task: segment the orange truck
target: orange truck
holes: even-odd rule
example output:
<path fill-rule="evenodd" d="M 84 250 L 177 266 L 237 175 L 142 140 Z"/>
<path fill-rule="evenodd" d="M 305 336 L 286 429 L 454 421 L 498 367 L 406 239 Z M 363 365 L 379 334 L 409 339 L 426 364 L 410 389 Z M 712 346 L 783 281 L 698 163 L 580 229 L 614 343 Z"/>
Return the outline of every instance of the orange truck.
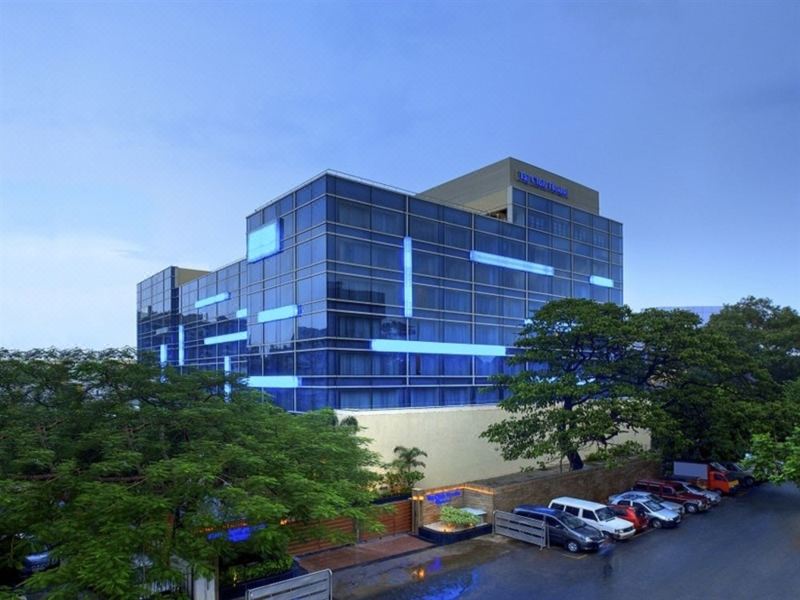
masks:
<path fill-rule="evenodd" d="M 683 461 L 673 461 L 673 478 L 678 480 L 695 481 L 702 487 L 728 495 L 735 491 L 739 483 L 736 479 L 732 479 L 724 472 L 707 463 Z"/>

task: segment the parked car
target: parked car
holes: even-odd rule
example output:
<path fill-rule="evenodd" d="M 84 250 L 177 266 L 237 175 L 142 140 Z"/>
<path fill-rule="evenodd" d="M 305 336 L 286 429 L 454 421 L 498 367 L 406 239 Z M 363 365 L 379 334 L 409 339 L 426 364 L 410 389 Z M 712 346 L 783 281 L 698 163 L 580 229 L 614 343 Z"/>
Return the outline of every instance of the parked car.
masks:
<path fill-rule="evenodd" d="M 616 505 L 612 504 L 607 506 L 614 512 L 616 516 L 632 523 L 637 532 L 642 531 L 647 528 L 649 524 L 647 515 L 643 509 L 625 505 Z"/>
<path fill-rule="evenodd" d="M 597 550 L 606 538 L 599 529 L 585 524 L 583 521 L 565 512 L 541 506 L 531 505 L 520 505 L 513 510 L 514 514 L 540 521 L 544 521 L 547 527 L 549 543 L 562 546 L 570 552 L 575 553 L 581 550 Z"/>
<path fill-rule="evenodd" d="M 705 496 L 681 489 L 677 485 L 667 481 L 653 480 L 637 480 L 632 488 L 637 491 L 642 491 L 654 494 L 667 501 L 674 502 L 683 505 L 688 513 L 706 512 L 711 506 Z"/>
<path fill-rule="evenodd" d="M 609 536 L 619 540 L 630 538 L 635 534 L 635 529 L 629 522 L 619 518 L 607 507 L 603 504 L 570 497 L 559 497 L 550 501 L 549 507 L 558 510 L 562 510 L 580 519 L 588 525 L 595 527 Z"/>
<path fill-rule="evenodd" d="M 714 467 L 724 469 L 729 479 L 732 477 L 740 481 L 744 487 L 751 487 L 757 483 L 757 481 L 752 471 L 741 466 L 740 464 L 735 462 L 719 461 L 720 462 L 709 463 Z"/>
<path fill-rule="evenodd" d="M 739 483 L 735 478 L 730 478 L 723 472 L 715 468 L 708 463 L 703 463 L 687 461 L 673 461 L 673 475 L 669 479 L 675 479 L 701 483 L 709 489 L 718 491 L 723 494 L 729 494 L 734 493 Z"/>
<path fill-rule="evenodd" d="M 718 492 L 702 488 L 695 484 L 690 482 L 670 479 L 670 482 L 692 493 L 702 495 L 707 499 L 711 506 L 716 506 L 720 504 L 721 500 L 721 494 Z"/>
<path fill-rule="evenodd" d="M 631 489 L 608 497 L 608 504 L 615 504 L 614 498 L 627 493 L 636 494 L 640 496 L 645 497 L 664 506 L 666 508 L 677 513 L 682 516 L 685 514 L 685 509 L 683 505 L 678 503 L 667 501 L 660 497 L 654 494 Z"/>
<path fill-rule="evenodd" d="M 675 511 L 668 509 L 662 504 L 653 500 L 646 495 L 639 492 L 626 492 L 611 498 L 611 502 L 618 505 L 631 507 L 642 510 L 647 516 L 649 526 L 653 528 L 659 529 L 663 527 L 677 527 L 682 519 L 681 515 Z"/>

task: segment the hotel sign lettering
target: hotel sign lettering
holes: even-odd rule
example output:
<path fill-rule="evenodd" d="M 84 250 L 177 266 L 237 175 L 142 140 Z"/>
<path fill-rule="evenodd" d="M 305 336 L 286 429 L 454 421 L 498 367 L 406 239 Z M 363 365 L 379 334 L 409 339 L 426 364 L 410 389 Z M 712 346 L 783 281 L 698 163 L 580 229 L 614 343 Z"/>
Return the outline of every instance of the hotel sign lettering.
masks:
<path fill-rule="evenodd" d="M 566 198 L 568 197 L 568 193 L 567 189 L 543 178 L 537 177 L 520 170 L 517 173 L 517 179 L 523 183 L 530 185 Z"/>

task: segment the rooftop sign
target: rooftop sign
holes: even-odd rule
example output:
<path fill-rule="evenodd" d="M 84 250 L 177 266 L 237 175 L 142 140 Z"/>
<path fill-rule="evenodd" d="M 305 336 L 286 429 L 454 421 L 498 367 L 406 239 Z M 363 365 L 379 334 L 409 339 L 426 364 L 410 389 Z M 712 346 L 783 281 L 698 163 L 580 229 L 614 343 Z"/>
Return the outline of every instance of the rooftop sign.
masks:
<path fill-rule="evenodd" d="M 533 176 L 521 170 L 517 172 L 517 179 L 523 183 L 537 187 L 565 198 L 568 198 L 568 190 L 565 188 L 557 185 L 552 182 L 539 177 Z"/>

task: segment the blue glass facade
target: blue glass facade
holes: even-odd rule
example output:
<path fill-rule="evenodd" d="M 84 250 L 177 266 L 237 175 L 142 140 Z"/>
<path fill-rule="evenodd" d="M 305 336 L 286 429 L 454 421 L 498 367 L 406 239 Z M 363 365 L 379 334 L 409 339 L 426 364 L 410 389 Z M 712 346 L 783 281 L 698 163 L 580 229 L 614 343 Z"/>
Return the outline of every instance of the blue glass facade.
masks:
<path fill-rule="evenodd" d="M 138 284 L 138 349 L 162 355 L 170 365 L 243 373 L 253 387 L 264 389 L 286 410 L 305 411 L 318 408 L 371 409 L 497 403 L 497 391 L 482 391 L 491 375 L 510 371 L 505 359 L 526 317 L 551 299 L 570 296 L 622 303 L 622 224 L 515 186 L 508 188 L 509 207 L 500 219 L 328 172 L 247 216 L 247 257 L 209 274 L 170 267 Z"/>

